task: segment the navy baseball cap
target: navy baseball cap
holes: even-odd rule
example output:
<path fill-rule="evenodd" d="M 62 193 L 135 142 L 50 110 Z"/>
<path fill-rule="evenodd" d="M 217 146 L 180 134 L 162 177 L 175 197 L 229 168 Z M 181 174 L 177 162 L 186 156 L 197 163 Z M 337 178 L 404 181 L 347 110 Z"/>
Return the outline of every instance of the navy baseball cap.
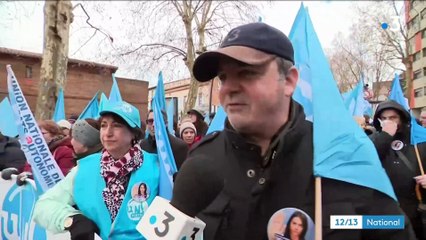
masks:
<path fill-rule="evenodd" d="M 212 51 L 208 51 L 200 55 L 194 62 L 193 71 L 194 77 L 200 82 L 208 81 L 217 76 L 220 57 L 225 56 L 229 57 L 241 62 L 251 65 L 260 65 L 277 56 L 292 62 L 294 65 L 294 50 L 292 44 L 286 35 L 277 29 L 264 23 L 256 22 L 242 25 L 231 30 L 220 45 L 219 49 Z"/>

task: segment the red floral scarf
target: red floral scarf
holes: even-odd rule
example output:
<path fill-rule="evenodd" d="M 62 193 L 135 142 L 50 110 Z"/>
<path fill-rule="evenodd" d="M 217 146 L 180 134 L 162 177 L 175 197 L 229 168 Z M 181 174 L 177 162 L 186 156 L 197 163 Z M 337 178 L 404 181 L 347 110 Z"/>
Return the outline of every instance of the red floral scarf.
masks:
<path fill-rule="evenodd" d="M 108 151 L 104 149 L 102 152 L 101 165 L 101 175 L 104 179 L 106 183 L 106 187 L 104 188 L 102 193 L 104 201 L 110 213 L 111 221 L 114 221 L 120 207 L 124 198 L 125 192 L 127 188 L 128 182 L 130 178 L 130 173 L 137 169 L 141 166 L 143 161 L 143 157 L 141 149 L 139 145 L 135 144 L 122 158 L 117 160 L 112 157 Z"/>

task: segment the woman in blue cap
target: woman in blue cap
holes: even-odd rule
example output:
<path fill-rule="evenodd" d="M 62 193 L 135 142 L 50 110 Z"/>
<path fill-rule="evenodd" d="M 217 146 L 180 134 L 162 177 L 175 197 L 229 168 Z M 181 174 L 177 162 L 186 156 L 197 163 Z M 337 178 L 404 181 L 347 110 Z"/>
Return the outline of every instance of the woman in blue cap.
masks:
<path fill-rule="evenodd" d="M 34 219 L 40 225 L 53 232 L 62 232 L 66 230 L 70 232 L 72 240 L 79 239 L 94 239 L 94 233 L 99 234 L 102 239 L 143 239 L 142 235 L 136 230 L 136 226 L 148 206 L 159 192 L 159 164 L 155 155 L 142 151 L 138 143 L 141 138 L 139 111 L 133 106 L 125 102 L 108 103 L 100 113 L 100 138 L 104 148 L 103 152 L 93 154 L 79 160 L 77 166 L 61 181 L 40 197 L 36 204 L 34 211 Z M 135 199 L 134 189 L 139 187 L 143 183 L 146 187 L 148 193 L 146 199 Z"/>

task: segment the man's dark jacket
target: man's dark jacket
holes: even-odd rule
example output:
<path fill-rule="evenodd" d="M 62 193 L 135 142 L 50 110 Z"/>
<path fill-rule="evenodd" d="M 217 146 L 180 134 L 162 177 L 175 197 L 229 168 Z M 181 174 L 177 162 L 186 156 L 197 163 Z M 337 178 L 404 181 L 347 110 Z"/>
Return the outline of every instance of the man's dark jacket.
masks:
<path fill-rule="evenodd" d="M 373 118 L 373 124 L 377 131 L 370 136 L 376 148 L 381 161 L 390 179 L 401 207 L 410 219 L 416 232 L 420 232 L 421 225 L 421 220 L 417 211 L 418 201 L 415 192 L 416 181 L 412 178 L 421 174 L 415 151 L 414 146 L 410 144 L 410 114 L 399 104 L 394 101 L 387 101 L 379 104 Z M 395 135 L 392 136 L 387 133 L 382 131 L 379 120 L 378 120 L 382 112 L 388 109 L 392 109 L 396 111 L 400 117 L 401 122 Z M 421 158 L 425 158 L 426 150 L 426 143 L 418 144 L 419 153 Z M 402 149 L 398 150 L 392 149 L 392 144 L 396 141 L 401 141 L 403 145 Z M 423 200 L 426 196 L 424 189 L 420 188 Z M 423 169 L 426 169 L 426 164 L 422 161 Z M 401 159 L 401 156 L 405 156 L 405 160 Z"/>
<path fill-rule="evenodd" d="M 213 168 L 224 182 L 224 187 L 210 205 L 196 215 L 207 224 L 204 233 L 204 240 L 226 240 L 234 239 L 267 240 L 267 226 L 271 216 L 279 210 L 285 208 L 297 208 L 303 210 L 314 220 L 314 202 L 315 188 L 313 172 L 313 134 L 312 123 L 305 120 L 303 109 L 299 104 L 293 102 L 289 122 L 283 126 L 266 155 L 262 158 L 260 147 L 249 143 L 233 130 L 228 128 L 221 132 L 206 136 L 197 147 L 190 151 L 189 156 L 177 176 L 175 183 L 175 190 L 180 189 L 180 185 L 188 176 L 199 176 L 201 179 L 203 174 L 196 174 Z M 322 178 L 322 209 L 323 239 L 338 240 L 380 239 L 387 240 L 398 239 L 405 240 L 414 239 L 414 234 L 408 219 L 404 230 L 330 230 L 330 215 L 405 215 L 393 199 L 378 191 L 340 181 Z M 189 200 L 185 202 L 179 202 L 171 200 L 180 209 L 187 209 L 197 205 Z M 204 181 L 193 178 L 193 182 L 198 184 Z M 201 189 L 208 188 L 210 184 L 205 184 Z M 202 162 L 197 161 L 202 158 Z"/>
<path fill-rule="evenodd" d="M 2 135 L 2 140 L 0 140 L 0 171 L 6 168 L 13 167 L 18 169 L 18 171 L 22 171 L 26 162 L 26 158 L 24 152 L 21 150 L 19 141 L 17 139 Z"/>
<path fill-rule="evenodd" d="M 173 154 L 177 167 L 178 171 L 187 157 L 189 149 L 187 144 L 182 140 L 173 136 L 169 133 L 168 132 L 169 139 Z M 144 150 L 150 153 L 157 153 L 157 148 L 155 139 L 150 135 L 149 135 L 147 139 L 142 140 L 140 145 L 142 150 Z"/>

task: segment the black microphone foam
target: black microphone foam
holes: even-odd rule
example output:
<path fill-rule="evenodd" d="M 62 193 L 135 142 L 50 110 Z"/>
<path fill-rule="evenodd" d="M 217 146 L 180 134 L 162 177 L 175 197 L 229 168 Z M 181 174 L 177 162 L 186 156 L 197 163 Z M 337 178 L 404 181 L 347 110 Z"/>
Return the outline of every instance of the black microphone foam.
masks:
<path fill-rule="evenodd" d="M 16 168 L 10 167 L 12 168 L 8 168 L 4 169 L 1 171 L 1 175 L 2 179 L 6 180 L 10 180 L 12 175 L 16 175 L 20 173 L 19 172 Z"/>
<path fill-rule="evenodd" d="M 220 169 L 219 163 L 212 158 L 205 155 L 195 155 L 197 156 L 192 156 L 186 159 L 177 175 L 174 185 L 173 194 L 170 204 L 188 216 L 193 217 L 207 207 L 218 195 L 222 190 L 224 186 L 224 179 L 222 174 L 225 169 Z"/>

